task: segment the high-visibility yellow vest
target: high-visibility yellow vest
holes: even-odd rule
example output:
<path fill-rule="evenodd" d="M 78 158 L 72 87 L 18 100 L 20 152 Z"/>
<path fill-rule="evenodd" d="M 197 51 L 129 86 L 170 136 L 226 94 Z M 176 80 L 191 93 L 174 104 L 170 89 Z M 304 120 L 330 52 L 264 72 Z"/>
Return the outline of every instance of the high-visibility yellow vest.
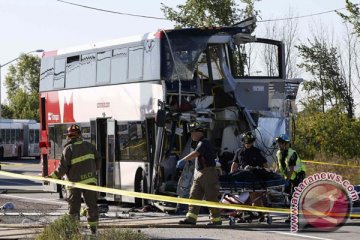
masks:
<path fill-rule="evenodd" d="M 289 148 L 285 159 L 286 169 L 283 169 L 281 162 L 282 156 L 282 154 L 280 150 L 277 151 L 278 166 L 281 174 L 283 175 L 285 179 L 287 179 L 287 175 L 285 170 L 289 170 L 289 164 L 290 158 L 296 151 L 291 148 Z M 297 173 L 298 173 L 302 171 L 306 172 L 305 167 L 302 163 L 300 159 L 298 153 L 297 156 L 296 164 L 294 167 L 294 171 L 291 176 L 290 180 L 294 180 L 296 177 Z"/>

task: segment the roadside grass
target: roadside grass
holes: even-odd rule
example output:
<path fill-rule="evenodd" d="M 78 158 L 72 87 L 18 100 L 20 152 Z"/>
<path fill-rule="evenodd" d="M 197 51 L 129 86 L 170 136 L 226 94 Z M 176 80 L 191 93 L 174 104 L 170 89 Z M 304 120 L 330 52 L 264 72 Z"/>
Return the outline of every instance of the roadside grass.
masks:
<path fill-rule="evenodd" d="M 151 239 L 144 234 L 140 232 L 136 232 L 132 230 L 128 229 L 122 229 L 110 228 L 112 229 L 107 229 L 103 231 L 99 232 L 98 239 L 103 240 L 148 240 Z"/>
<path fill-rule="evenodd" d="M 45 228 L 42 233 L 36 237 L 36 240 L 78 240 L 82 239 L 82 236 L 80 231 L 81 227 L 79 221 L 77 221 L 72 217 L 69 215 L 65 215 L 57 219 L 52 223 L 45 227 Z"/>
<path fill-rule="evenodd" d="M 313 161 L 325 163 L 333 163 L 346 165 L 348 166 L 338 166 L 322 164 L 310 163 L 305 163 L 306 169 L 306 176 L 310 176 L 316 173 L 327 172 L 332 172 L 341 175 L 343 180 L 348 180 L 353 185 L 360 185 L 360 159 L 345 159 L 337 157 L 328 157 L 321 155 L 317 155 Z"/>
<path fill-rule="evenodd" d="M 80 222 L 68 215 L 64 215 L 47 226 L 36 238 L 36 240 L 82 240 L 89 239 L 88 236 L 81 233 L 81 227 Z M 105 240 L 149 240 L 150 238 L 145 235 L 145 234 L 128 229 L 109 228 L 111 229 L 105 229 L 101 231 L 98 231 L 98 235 L 89 237 L 92 239 Z"/>

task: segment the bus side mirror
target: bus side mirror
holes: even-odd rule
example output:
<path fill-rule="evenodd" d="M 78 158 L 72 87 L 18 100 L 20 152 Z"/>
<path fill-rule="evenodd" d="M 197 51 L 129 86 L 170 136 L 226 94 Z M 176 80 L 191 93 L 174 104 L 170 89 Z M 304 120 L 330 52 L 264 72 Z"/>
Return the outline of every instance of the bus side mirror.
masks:
<path fill-rule="evenodd" d="M 156 117 L 156 123 L 157 127 L 165 127 L 166 117 L 166 111 L 164 110 L 158 110 Z"/>

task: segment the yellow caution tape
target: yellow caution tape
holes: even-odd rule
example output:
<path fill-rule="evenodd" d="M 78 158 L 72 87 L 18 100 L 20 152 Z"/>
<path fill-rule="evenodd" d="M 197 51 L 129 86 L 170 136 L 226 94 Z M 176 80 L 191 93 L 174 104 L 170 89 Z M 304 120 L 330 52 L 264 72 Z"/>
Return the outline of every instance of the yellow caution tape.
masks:
<path fill-rule="evenodd" d="M 32 165 L 32 163 L 27 164 L 23 163 L 1 163 L 0 161 L 0 166 L 21 166 L 28 165 Z"/>
<path fill-rule="evenodd" d="M 187 204 L 207 207 L 237 210 L 250 211 L 264 212 L 283 213 L 290 214 L 290 209 L 273 208 L 254 206 L 234 204 L 228 204 L 208 201 L 174 197 L 160 195 L 145 193 L 135 192 L 123 190 L 84 184 L 50 178 L 46 178 L 38 176 L 26 175 L 12 173 L 0 170 L 0 175 L 5 175 L 5 176 L 23 179 L 28 179 L 42 181 L 46 181 L 55 183 L 67 186 L 101 192 L 125 196 L 147 199 L 152 200 L 170 202 L 174 203 Z"/>
<path fill-rule="evenodd" d="M 332 163 L 322 162 L 307 160 L 301 160 L 302 162 L 307 163 L 319 164 L 326 165 L 338 166 L 345 167 L 353 167 L 360 168 L 360 166 L 352 165 L 348 165 L 342 164 Z"/>
<path fill-rule="evenodd" d="M 65 186 L 78 188 L 112 194 L 133 197 L 146 199 L 151 200 L 168 202 L 192 205 L 202 206 L 206 207 L 228 209 L 232 210 L 251 211 L 277 213 L 290 214 L 290 209 L 278 208 L 274 208 L 254 206 L 235 204 L 227 204 L 223 203 L 192 199 L 175 197 L 145 193 L 135 192 L 118 189 L 96 186 L 56 179 L 30 175 L 25 175 L 3 171 L 0 170 L 0 175 L 5 175 L 5 176 L 29 180 L 30 179 L 34 180 L 51 182 Z M 350 217 L 360 218 L 360 214 L 350 214 Z"/>

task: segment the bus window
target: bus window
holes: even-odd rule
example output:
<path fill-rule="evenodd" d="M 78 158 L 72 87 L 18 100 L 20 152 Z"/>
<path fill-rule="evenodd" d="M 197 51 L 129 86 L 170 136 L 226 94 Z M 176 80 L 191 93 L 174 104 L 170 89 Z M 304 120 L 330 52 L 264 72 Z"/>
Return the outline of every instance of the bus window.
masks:
<path fill-rule="evenodd" d="M 143 66 L 143 46 L 138 46 L 140 47 L 135 47 L 129 48 L 129 75 L 128 77 L 130 81 L 138 80 L 142 80 L 143 74 L 143 70 L 142 72 Z"/>
<path fill-rule="evenodd" d="M 96 55 L 95 53 L 92 53 L 88 54 L 83 54 L 81 57 L 80 70 L 80 74 L 81 78 L 80 85 L 81 87 L 86 86 L 93 86 L 95 85 L 96 73 Z"/>
<path fill-rule="evenodd" d="M 118 127 L 117 136 L 118 134 L 118 143 L 119 147 L 118 148 L 120 151 L 120 160 L 128 160 L 129 158 L 129 140 L 128 125 L 126 124 L 119 124 Z"/>
<path fill-rule="evenodd" d="M 40 136 L 39 135 L 39 130 L 37 129 L 35 130 L 34 131 L 34 143 L 39 143 Z"/>
<path fill-rule="evenodd" d="M 91 135 L 90 134 L 90 127 L 81 127 L 82 137 L 83 139 L 90 142 Z"/>
<path fill-rule="evenodd" d="M 29 131 L 29 143 L 32 144 L 34 143 L 34 131 L 35 130 L 31 129 Z"/>
<path fill-rule="evenodd" d="M 2 143 L 5 139 L 5 129 L 1 129 L 0 132 L 0 136 L 1 142 L 0 143 Z"/>
<path fill-rule="evenodd" d="M 67 58 L 66 68 L 65 87 L 68 88 L 72 88 L 79 87 L 80 76 L 80 72 L 79 68 L 80 64 L 80 56 L 78 55 L 70 57 Z"/>
<path fill-rule="evenodd" d="M 11 129 L 10 132 L 10 143 L 13 144 L 15 143 L 15 130 L 17 129 Z"/>
<path fill-rule="evenodd" d="M 54 76 L 54 63 L 53 59 L 49 59 L 43 58 L 42 61 L 40 73 L 41 88 L 39 89 L 42 91 L 50 90 L 53 89 L 54 85 L 53 86 Z"/>
<path fill-rule="evenodd" d="M 252 43 L 247 43 L 236 45 L 232 55 L 232 69 L 234 77 L 238 78 L 245 77 L 280 77 L 279 64 L 279 46 L 271 44 L 262 42 L 254 42 Z"/>
<path fill-rule="evenodd" d="M 127 81 L 128 55 L 128 48 L 123 48 L 119 49 L 114 49 L 113 51 L 113 55 L 111 61 L 111 83 L 123 83 Z"/>
<path fill-rule="evenodd" d="M 6 144 L 10 144 L 10 138 L 11 136 L 10 129 L 6 129 L 6 138 L 5 142 Z"/>
<path fill-rule="evenodd" d="M 68 126 L 65 124 L 59 124 L 55 126 L 55 130 L 54 147 L 54 154 L 56 159 L 60 159 L 63 149 L 63 147 L 66 142 L 66 130 Z"/>
<path fill-rule="evenodd" d="M 15 142 L 17 142 L 17 143 L 21 141 L 23 140 L 20 138 L 21 132 L 20 133 L 21 129 L 15 129 Z"/>
<path fill-rule="evenodd" d="M 147 157 L 147 150 L 145 134 L 144 133 L 145 129 L 145 125 L 140 123 L 129 123 L 129 132 L 130 140 L 128 146 L 129 144 L 129 156 L 130 160 L 145 161 L 146 161 Z"/>
<path fill-rule="evenodd" d="M 97 80 L 97 84 L 102 84 L 111 82 L 110 81 L 110 65 L 111 51 L 106 51 L 102 52 L 99 52 L 97 55 L 97 74 L 96 78 Z"/>
<path fill-rule="evenodd" d="M 54 88 L 64 88 L 65 76 L 65 59 L 58 59 L 56 60 L 55 61 L 55 65 L 54 80 L 53 84 Z"/>

